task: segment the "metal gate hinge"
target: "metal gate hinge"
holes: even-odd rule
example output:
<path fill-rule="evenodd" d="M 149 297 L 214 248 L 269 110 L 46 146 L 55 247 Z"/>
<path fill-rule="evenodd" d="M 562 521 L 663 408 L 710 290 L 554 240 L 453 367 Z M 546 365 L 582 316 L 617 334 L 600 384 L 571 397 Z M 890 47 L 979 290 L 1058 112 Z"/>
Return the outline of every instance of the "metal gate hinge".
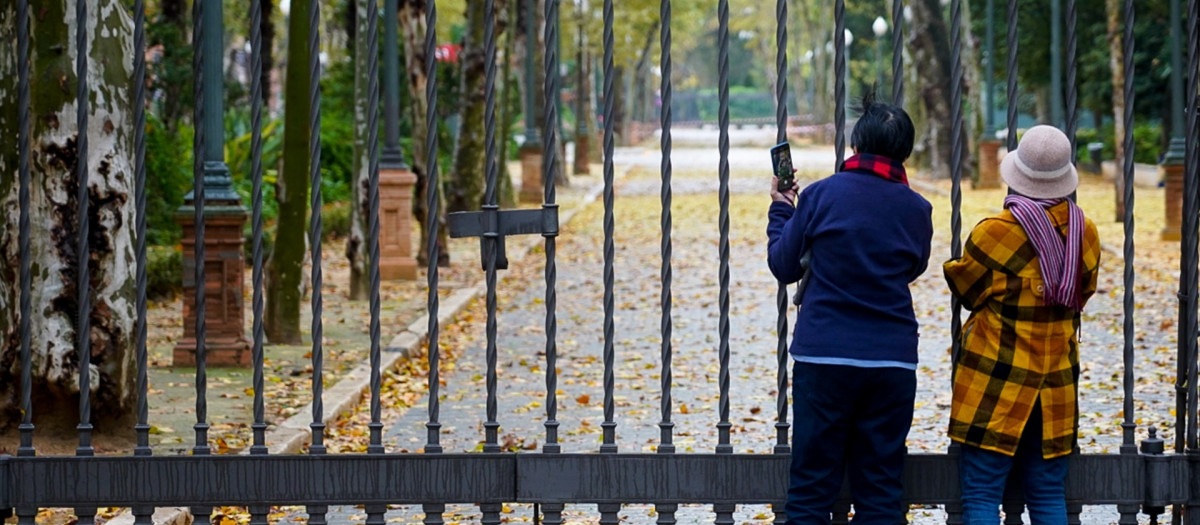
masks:
<path fill-rule="evenodd" d="M 512 235 L 539 234 L 545 237 L 553 237 L 558 235 L 558 206 L 554 204 L 547 204 L 538 209 L 501 210 L 496 205 L 484 205 L 481 211 L 451 213 L 448 217 L 449 236 L 453 238 L 480 237 L 483 270 L 487 270 L 487 252 L 489 248 L 489 242 L 494 242 L 496 251 L 496 270 L 508 269 L 508 262 L 505 250 L 505 237 Z"/>

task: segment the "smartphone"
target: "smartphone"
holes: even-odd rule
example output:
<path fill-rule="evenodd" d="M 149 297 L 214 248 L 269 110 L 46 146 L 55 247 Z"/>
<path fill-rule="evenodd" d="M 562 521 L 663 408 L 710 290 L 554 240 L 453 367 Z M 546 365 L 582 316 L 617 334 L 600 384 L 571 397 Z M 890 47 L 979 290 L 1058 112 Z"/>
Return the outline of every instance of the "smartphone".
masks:
<path fill-rule="evenodd" d="M 791 160 L 789 143 L 785 142 L 772 147 L 770 150 L 772 165 L 774 170 L 774 174 L 779 180 L 777 187 L 779 191 L 785 191 L 790 189 L 795 185 L 793 165 Z"/>

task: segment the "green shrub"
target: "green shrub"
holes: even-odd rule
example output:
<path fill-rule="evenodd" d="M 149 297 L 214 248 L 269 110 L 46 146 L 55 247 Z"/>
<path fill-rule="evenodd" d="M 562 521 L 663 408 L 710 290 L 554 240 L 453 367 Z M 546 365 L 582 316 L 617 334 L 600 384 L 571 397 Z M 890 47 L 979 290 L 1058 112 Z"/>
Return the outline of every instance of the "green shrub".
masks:
<path fill-rule="evenodd" d="M 181 229 L 175 220 L 175 215 L 192 185 L 192 154 L 191 149 L 192 129 L 189 125 L 181 124 L 177 134 L 167 130 L 162 121 L 152 113 L 146 113 L 146 151 L 147 243 L 153 245 L 175 245 L 181 236 Z"/>
<path fill-rule="evenodd" d="M 323 241 L 328 241 L 336 239 L 343 239 L 349 236 L 351 225 L 350 214 L 351 208 L 349 200 L 343 200 L 345 201 L 333 202 L 325 206 L 322 211 L 322 219 L 323 223 L 322 236 Z"/>
<path fill-rule="evenodd" d="M 179 248 L 172 246 L 150 246 L 147 250 L 146 270 L 147 276 L 147 297 L 151 299 L 169 299 L 174 297 L 182 291 L 182 254 Z"/>
<path fill-rule="evenodd" d="M 1135 125 L 1133 130 L 1134 148 L 1134 161 L 1138 163 L 1156 164 L 1162 151 L 1162 128 L 1160 123 L 1141 123 Z M 1101 129 L 1089 128 L 1082 128 L 1077 131 L 1076 135 L 1078 147 L 1077 160 L 1085 163 L 1090 161 L 1087 145 L 1092 142 L 1099 142 L 1103 143 L 1102 160 L 1111 160 L 1115 158 L 1114 127 L 1112 123 L 1106 123 Z"/>

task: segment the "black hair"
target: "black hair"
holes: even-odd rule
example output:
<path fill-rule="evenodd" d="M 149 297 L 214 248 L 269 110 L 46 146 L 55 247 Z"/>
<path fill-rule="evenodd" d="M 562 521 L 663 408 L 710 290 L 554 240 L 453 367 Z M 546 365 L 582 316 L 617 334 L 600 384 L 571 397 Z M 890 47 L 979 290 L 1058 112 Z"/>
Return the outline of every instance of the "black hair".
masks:
<path fill-rule="evenodd" d="M 914 125 L 910 117 L 901 107 L 878 101 L 874 85 L 862 95 L 859 106 L 851 109 L 859 115 L 851 134 L 851 145 L 859 153 L 879 155 L 900 162 L 905 161 L 912 153 L 915 134 Z"/>

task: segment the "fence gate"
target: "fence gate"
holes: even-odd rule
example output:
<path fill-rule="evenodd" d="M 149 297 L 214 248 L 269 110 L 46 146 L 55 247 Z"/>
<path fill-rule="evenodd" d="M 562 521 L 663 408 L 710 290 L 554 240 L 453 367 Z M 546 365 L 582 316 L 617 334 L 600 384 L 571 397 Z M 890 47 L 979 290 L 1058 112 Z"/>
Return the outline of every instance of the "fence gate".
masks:
<path fill-rule="evenodd" d="M 190 506 L 200 523 L 208 522 L 208 508 L 220 505 L 248 505 L 255 523 L 266 523 L 269 505 L 306 505 L 313 523 L 324 523 L 328 505 L 365 505 L 368 524 L 383 524 L 387 504 L 425 505 L 426 523 L 440 523 L 446 503 L 478 504 L 485 523 L 500 523 L 502 503 L 540 503 L 547 523 L 561 523 L 565 503 L 598 503 L 600 523 L 617 523 L 621 503 L 655 503 L 659 523 L 674 523 L 678 504 L 710 503 L 718 523 L 732 523 L 736 504 L 781 504 L 785 495 L 789 452 L 787 404 L 787 288 L 778 286 L 778 392 L 774 454 L 735 454 L 729 441 L 729 139 L 728 86 L 729 0 L 714 0 L 719 21 L 720 121 L 720 376 L 719 443 L 713 453 L 676 453 L 672 438 L 671 367 L 671 0 L 661 0 L 663 268 L 662 323 L 662 409 L 657 453 L 618 453 L 614 418 L 613 57 L 614 0 L 604 0 L 604 339 L 605 395 L 603 439 L 596 453 L 562 453 L 558 439 L 556 278 L 558 115 L 554 97 L 558 89 L 558 24 L 544 25 L 545 115 L 542 132 L 544 202 L 540 209 L 520 211 L 498 209 L 494 61 L 488 61 L 486 204 L 481 211 L 453 216 L 454 235 L 482 237 L 487 285 L 487 418 L 483 453 L 442 453 L 439 441 L 439 344 L 429 344 L 428 432 L 423 454 L 383 453 L 380 396 L 378 142 L 372 122 L 370 200 L 372 416 L 367 454 L 326 454 L 323 439 L 320 242 L 313 242 L 313 413 L 311 454 L 274 456 L 265 450 L 263 410 L 261 91 L 260 1 L 251 2 L 254 184 L 253 221 L 255 423 L 250 455 L 210 455 L 207 432 L 204 287 L 198 287 L 196 437 L 192 456 L 154 456 L 148 441 L 145 273 L 145 197 L 144 130 L 145 41 L 143 0 L 135 0 L 135 89 L 138 288 L 138 445 L 132 457 L 92 456 L 89 396 L 80 396 L 79 448 L 74 456 L 36 456 L 31 398 L 29 203 L 30 171 L 30 1 L 16 0 L 20 134 L 21 408 L 20 443 L 15 456 L 0 455 L 0 513 L 14 512 L 20 525 L 32 525 L 40 507 L 75 507 L 82 524 L 93 523 L 97 506 L 132 506 L 137 523 L 148 523 L 155 506 Z M 1139 511 L 1156 516 L 1164 506 L 1200 507 L 1200 473 L 1196 418 L 1197 238 L 1197 146 L 1198 1 L 1187 4 L 1186 170 L 1179 319 L 1178 430 L 1171 455 L 1157 437 L 1135 444 L 1133 411 L 1132 246 L 1133 155 L 1125 156 L 1125 251 L 1124 442 L 1119 454 L 1082 455 L 1072 462 L 1068 494 L 1070 519 L 1078 523 L 1082 505 L 1117 505 L 1121 524 L 1137 524 Z M 505 265 L 503 237 L 520 233 L 543 235 L 545 251 L 545 436 L 540 453 L 503 453 L 497 437 L 496 366 L 497 269 Z M 955 450 L 945 454 L 910 454 L 906 469 L 907 498 L 913 503 L 945 505 L 950 524 L 961 522 Z M 836 151 L 839 165 L 845 153 L 845 0 L 835 0 Z M 954 137 L 963 137 L 962 0 L 950 0 Z M 788 1 L 777 0 L 777 121 L 779 142 L 786 140 Z M 1067 0 L 1067 135 L 1074 138 L 1077 118 L 1075 0 Z M 194 16 L 195 66 L 197 113 L 205 111 L 204 91 L 218 88 L 202 73 L 223 60 L 203 47 L 206 16 Z M 892 0 L 894 100 L 903 104 L 902 46 L 905 21 L 902 0 Z M 320 209 L 319 92 L 314 86 L 311 136 L 313 208 Z M 436 69 L 429 59 L 427 158 L 437 158 Z M 1016 99 L 1016 0 L 1008 0 L 1008 101 Z M 951 257 L 961 255 L 961 162 L 954 162 Z M 203 261 L 204 165 L 195 165 L 197 258 Z M 429 340 L 439 341 L 437 265 L 428 272 Z M 88 96 L 86 36 L 80 31 L 75 40 L 79 98 Z M 1124 0 L 1126 69 L 1132 71 L 1134 0 Z M 1133 74 L 1125 75 L 1125 145 L 1132 151 Z M 377 71 L 377 11 L 369 9 L 367 37 L 371 71 Z M 433 192 L 439 176 L 436 163 L 429 165 L 428 224 L 435 223 L 439 203 Z M 88 267 L 79 266 L 80 320 L 88 320 Z M 81 384 L 89 384 L 89 339 L 77 339 Z M 310 49 L 317 50 L 319 1 L 310 2 Z M 80 137 L 78 178 L 87 181 L 87 140 Z M 370 116 L 378 115 L 378 76 L 370 75 Z M 1016 146 L 1016 107 L 1008 106 L 1008 147 Z M 75 2 L 75 20 L 85 20 L 98 3 Z M 197 15 L 219 13 L 221 3 L 196 1 Z M 558 21 L 560 0 L 545 1 L 545 19 Z M 486 22 L 487 53 L 496 53 L 494 20 Z M 427 2 L 426 27 L 437 27 L 437 2 Z M 313 213 L 309 239 L 320 241 L 320 214 Z M 81 223 L 78 254 L 88 252 L 87 223 Z M 386 23 L 395 24 L 396 0 L 386 0 Z M 434 56 L 435 35 L 431 31 L 424 40 L 426 56 Z M 87 105 L 79 104 L 78 129 L 87 129 Z M 427 261 L 438 261 L 436 237 L 430 236 Z M 197 126 L 195 152 L 205 149 L 205 132 Z M 844 501 L 836 510 L 837 521 L 845 522 L 850 505 Z M 205 283 L 205 265 L 193 265 L 196 283 Z M 963 158 L 965 143 L 954 141 L 954 158 Z M 1188 523 L 1200 523 L 1200 513 L 1184 511 Z M 313 51 L 309 71 L 319 73 L 317 53 Z M 86 184 L 80 184 L 81 206 L 87 207 Z M 960 321 L 956 304 L 953 322 L 955 341 Z"/>

